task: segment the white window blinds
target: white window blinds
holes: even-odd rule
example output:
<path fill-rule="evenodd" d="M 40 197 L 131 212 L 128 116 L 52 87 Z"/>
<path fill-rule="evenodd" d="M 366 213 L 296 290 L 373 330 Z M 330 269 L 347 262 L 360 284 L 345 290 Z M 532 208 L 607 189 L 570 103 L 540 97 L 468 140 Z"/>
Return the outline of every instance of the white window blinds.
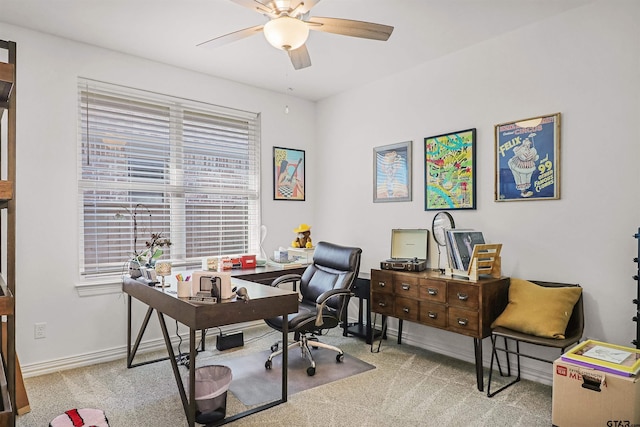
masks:
<path fill-rule="evenodd" d="M 154 232 L 171 239 L 172 245 L 163 249 L 162 259 L 171 260 L 176 266 L 199 267 L 203 256 L 259 254 L 259 234 L 260 214 L 259 115 L 107 84 L 84 79 L 79 79 L 79 178 L 81 274 L 87 276 L 120 273 L 134 251 L 141 252 Z M 137 217 L 137 233 L 134 233 L 133 216 Z"/>

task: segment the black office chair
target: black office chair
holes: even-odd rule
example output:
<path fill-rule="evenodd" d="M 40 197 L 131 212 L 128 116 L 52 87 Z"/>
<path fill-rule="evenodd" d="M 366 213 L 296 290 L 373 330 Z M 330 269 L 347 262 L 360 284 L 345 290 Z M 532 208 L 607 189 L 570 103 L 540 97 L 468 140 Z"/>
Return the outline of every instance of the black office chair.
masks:
<path fill-rule="evenodd" d="M 572 345 L 578 343 L 582 337 L 584 325 L 583 297 L 581 293 L 578 299 L 574 306 L 562 339 L 548 338 L 527 334 L 504 327 L 498 326 L 493 329 L 491 337 L 492 346 L 492 350 L 487 390 L 487 396 L 492 397 L 521 380 L 520 356 L 527 358 L 549 363 L 553 363 L 553 361 L 521 352 L 520 347 L 520 342 L 524 343 L 559 349 L 561 355 Z M 507 372 L 507 377 L 511 376 L 511 370 L 509 354 L 516 354 L 517 374 L 515 379 L 492 392 L 491 387 L 494 360 L 497 361 L 498 369 L 501 376 L 504 376 L 497 354 L 498 351 L 506 354 Z M 531 281 L 531 282 L 541 286 L 558 288 L 563 287 L 581 287 L 576 284 L 567 284 L 551 282 Z M 508 348 L 508 341 L 515 341 L 516 345 L 515 351 Z M 498 337 L 503 337 L 504 347 L 498 347 L 497 342 Z"/>
<path fill-rule="evenodd" d="M 299 291 L 301 299 L 297 313 L 290 314 L 287 319 L 289 331 L 294 333 L 294 340 L 286 348 L 301 347 L 302 357 L 308 357 L 311 364 L 307 369 L 307 374 L 312 377 L 315 373 L 316 365 L 309 347 L 324 348 L 337 352 L 336 361 L 342 363 L 344 354 L 341 349 L 318 341 L 315 335 L 321 335 L 323 331 L 337 327 L 344 317 L 351 292 L 351 287 L 359 273 L 361 249 L 354 247 L 347 247 L 325 242 L 319 242 L 315 248 L 312 264 L 308 266 L 302 275 L 289 274 L 280 277 L 273 282 L 271 286 L 279 286 L 285 283 L 293 283 L 293 289 L 297 291 L 296 282 L 299 286 Z M 272 353 L 265 363 L 265 369 L 272 369 L 272 359 L 283 352 L 285 344 L 278 350 L 279 342 L 271 346 Z M 268 325 L 277 330 L 282 331 L 283 316 L 264 320 Z"/>

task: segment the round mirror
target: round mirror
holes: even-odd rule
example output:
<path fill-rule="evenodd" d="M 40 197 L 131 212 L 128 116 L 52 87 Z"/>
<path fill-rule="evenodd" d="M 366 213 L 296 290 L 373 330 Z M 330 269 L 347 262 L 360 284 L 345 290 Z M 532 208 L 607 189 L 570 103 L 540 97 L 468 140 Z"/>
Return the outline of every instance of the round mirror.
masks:
<path fill-rule="evenodd" d="M 455 224 L 452 216 L 447 212 L 442 212 L 437 213 L 433 219 L 432 226 L 432 232 L 434 239 L 439 246 L 446 246 L 446 230 L 455 228 Z"/>

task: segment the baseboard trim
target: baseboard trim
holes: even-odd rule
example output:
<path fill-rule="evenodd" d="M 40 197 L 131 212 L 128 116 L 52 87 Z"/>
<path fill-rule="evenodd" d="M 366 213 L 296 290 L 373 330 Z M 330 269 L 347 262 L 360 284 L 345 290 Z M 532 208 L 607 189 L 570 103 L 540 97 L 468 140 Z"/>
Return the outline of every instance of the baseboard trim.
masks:
<path fill-rule="evenodd" d="M 126 346 L 123 346 L 114 348 L 63 358 L 25 365 L 21 365 L 24 378 L 28 378 L 92 365 L 100 363 L 104 363 L 126 358 L 127 354 Z M 161 338 L 142 342 L 139 347 L 138 354 L 146 353 L 159 350 L 166 348 L 163 338 Z M 176 344 L 179 340 L 177 336 L 172 338 L 172 344 Z"/>
<path fill-rule="evenodd" d="M 85 354 L 30 364 L 21 365 L 23 377 L 28 378 L 62 371 L 126 358 L 126 345 Z M 403 343 L 474 364 L 473 346 L 455 346 L 451 345 L 443 346 L 427 343 L 419 339 L 421 336 L 405 332 L 402 337 Z M 539 369 L 529 365 L 523 360 L 521 367 L 521 378 L 548 385 L 552 385 L 552 370 Z M 163 338 L 158 338 L 141 342 L 138 350 L 138 354 L 146 353 L 165 349 L 165 344 Z M 230 334 L 264 325 L 264 321 L 255 321 L 221 328 L 224 334 Z M 483 351 L 483 367 L 488 368 L 490 361 L 490 352 Z M 387 332 L 390 339 L 397 339 L 397 328 L 388 328 Z M 170 338 L 174 346 L 181 340 L 175 335 Z M 210 333 L 206 336 L 213 340 L 217 334 Z M 207 346 L 215 348 L 215 343 L 207 342 Z M 199 339 L 199 332 L 195 335 Z"/>
<path fill-rule="evenodd" d="M 23 378 L 28 378 L 92 365 L 102 363 L 110 362 L 115 360 L 126 359 L 127 355 L 127 347 L 125 345 L 117 347 L 79 355 L 45 361 L 31 364 L 21 365 Z M 142 354 L 166 349 L 165 343 L 163 337 L 140 342 L 137 354 Z M 237 332 L 259 326 L 265 323 L 261 321 L 257 321 L 221 328 L 224 334 Z M 180 342 L 180 338 L 176 335 L 170 337 L 174 350 L 176 345 Z M 210 328 L 207 338 L 214 340 L 217 334 L 212 333 Z M 211 342 L 207 341 L 207 348 L 215 348 L 215 341 Z M 200 340 L 200 332 L 196 332 L 196 340 Z M 183 346 L 185 339 L 183 336 Z"/>

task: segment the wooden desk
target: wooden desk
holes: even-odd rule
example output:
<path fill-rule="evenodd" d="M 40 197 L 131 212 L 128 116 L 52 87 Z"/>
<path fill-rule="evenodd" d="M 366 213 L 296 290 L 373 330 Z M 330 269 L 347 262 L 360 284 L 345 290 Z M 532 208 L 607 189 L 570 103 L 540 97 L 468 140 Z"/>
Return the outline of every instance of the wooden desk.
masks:
<path fill-rule="evenodd" d="M 370 287 L 370 279 L 356 278 L 352 287 L 353 297 L 358 298 L 358 320 L 354 323 L 348 323 L 348 314 L 345 310 L 343 322 L 343 336 L 347 336 L 351 335 L 365 339 L 366 344 L 372 344 L 374 338 L 381 336 L 382 330 L 372 327 L 370 296 L 371 298 Z"/>
<path fill-rule="evenodd" d="M 131 368 L 142 364 L 151 363 L 159 360 L 134 365 L 133 361 L 153 311 L 156 310 L 171 364 L 187 419 L 189 427 L 195 427 L 196 403 L 195 399 L 196 331 L 208 328 L 269 318 L 296 312 L 298 308 L 298 293 L 271 287 L 235 278 L 231 279 L 235 285 L 245 286 L 251 299 L 246 302 L 234 299 L 226 300 L 217 304 L 198 304 L 176 296 L 160 288 L 152 287 L 130 278 L 124 278 L 123 283 L 123 290 L 127 295 L 128 308 L 127 331 L 127 367 Z M 166 315 L 189 327 L 189 383 L 188 398 L 182 380 L 165 321 Z M 280 399 L 226 418 L 214 425 L 222 425 L 287 401 L 287 369 L 288 363 L 287 352 L 282 353 L 282 395 Z M 131 315 L 132 297 L 149 306 L 147 312 L 141 325 L 135 342 L 132 348 L 131 337 Z M 282 340 L 286 344 L 288 332 L 285 321 L 282 333 Z"/>
<path fill-rule="evenodd" d="M 464 335 L 473 337 L 478 391 L 483 391 L 482 339 L 491 335 L 491 323 L 502 313 L 508 302 L 509 278 L 490 278 L 472 282 L 468 280 L 452 278 L 433 271 L 411 272 L 371 269 L 371 290 L 372 312 L 399 319 L 398 334 L 398 343 L 401 344 L 403 320 L 410 321 Z M 385 321 L 383 332 L 387 326 Z"/>

